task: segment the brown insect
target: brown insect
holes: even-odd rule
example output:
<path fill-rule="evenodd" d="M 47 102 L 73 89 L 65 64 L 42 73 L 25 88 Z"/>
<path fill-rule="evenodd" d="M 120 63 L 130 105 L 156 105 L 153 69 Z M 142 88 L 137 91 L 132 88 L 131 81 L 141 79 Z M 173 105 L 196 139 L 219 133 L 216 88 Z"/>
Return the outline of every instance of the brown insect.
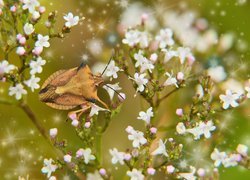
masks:
<path fill-rule="evenodd" d="M 83 63 L 78 67 L 66 70 L 60 70 L 52 74 L 44 83 L 39 93 L 39 97 L 41 101 L 46 103 L 49 106 L 55 109 L 64 110 L 69 110 L 81 105 L 83 107 L 79 110 L 70 112 L 71 113 L 80 113 L 79 117 L 83 112 L 87 110 L 91 107 L 91 103 L 101 103 L 104 107 L 108 109 L 107 104 L 100 100 L 97 94 L 97 88 L 105 83 L 101 74 L 93 75 L 90 69 L 86 64 Z M 103 72 L 107 69 L 105 68 Z"/>

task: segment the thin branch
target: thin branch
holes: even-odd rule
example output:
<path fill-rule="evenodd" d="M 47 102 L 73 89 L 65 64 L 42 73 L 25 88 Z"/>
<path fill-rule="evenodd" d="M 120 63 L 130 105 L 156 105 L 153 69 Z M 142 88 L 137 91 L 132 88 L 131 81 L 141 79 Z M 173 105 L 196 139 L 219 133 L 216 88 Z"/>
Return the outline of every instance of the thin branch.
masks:
<path fill-rule="evenodd" d="M 175 92 L 181 88 L 176 88 L 174 89 L 168 93 L 164 96 L 159 99 L 156 104 L 156 106 L 159 106 L 161 102 L 167 98 Z"/>

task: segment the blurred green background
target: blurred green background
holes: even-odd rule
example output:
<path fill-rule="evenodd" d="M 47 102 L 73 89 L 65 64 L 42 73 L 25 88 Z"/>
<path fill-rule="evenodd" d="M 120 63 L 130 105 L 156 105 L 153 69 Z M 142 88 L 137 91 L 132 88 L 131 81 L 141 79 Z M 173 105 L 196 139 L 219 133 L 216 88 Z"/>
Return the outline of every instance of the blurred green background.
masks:
<path fill-rule="evenodd" d="M 171 0 L 146 0 L 142 1 L 128 0 L 78 0 L 70 1 L 66 0 L 54 1 L 56 0 L 48 1 L 42 0 L 41 4 L 46 6 L 47 12 L 57 10 L 58 12 L 58 28 L 63 25 L 63 15 L 70 11 L 74 14 L 86 17 L 80 26 L 76 26 L 68 36 L 63 40 L 55 39 L 51 41 L 51 48 L 45 51 L 43 55 L 47 62 L 43 72 L 40 76 L 43 82 L 50 74 L 59 69 L 65 69 L 77 66 L 83 61 L 87 61 L 91 66 L 98 62 L 107 62 L 111 53 L 112 48 L 118 40 L 117 30 L 121 15 L 130 5 L 136 2 L 140 3 L 142 7 L 150 8 L 156 13 L 157 7 L 162 6 L 164 11 L 174 10 L 178 11 L 183 8 L 191 9 L 197 12 L 199 16 L 207 19 L 210 25 L 214 27 L 219 33 L 234 32 L 238 38 L 243 40 L 248 43 L 250 42 L 250 1 L 240 6 L 239 7 L 236 0 Z M 22 111 L 14 106 L 0 105 L 0 179 L 17 179 L 18 175 L 25 176 L 29 173 L 30 179 L 42 179 L 46 178 L 40 172 L 44 158 L 49 157 L 56 158 L 56 154 L 46 141 L 39 134 L 31 122 Z M 142 129 L 143 123 L 136 121 L 137 114 L 144 106 L 138 97 L 134 99 L 133 94 L 130 90 L 132 87 L 126 78 L 122 77 L 119 80 L 124 92 L 128 95 L 120 114 L 114 118 L 103 139 L 103 150 L 105 167 L 114 171 L 117 177 L 126 171 L 119 166 L 119 169 L 111 168 L 108 149 L 116 147 L 121 151 L 125 151 L 126 147 L 131 146 L 127 139 L 126 126 L 133 124 L 137 129 Z M 66 121 L 67 117 L 67 112 L 51 109 L 38 100 L 37 90 L 35 93 L 29 93 L 27 99 L 32 108 L 47 129 L 57 127 L 59 131 L 59 138 L 64 139 L 70 139 L 68 148 L 74 152 L 81 147 L 81 142 L 75 134 L 74 128 Z M 250 128 L 249 107 L 246 103 L 241 109 L 221 117 L 223 119 L 228 118 L 224 141 L 225 149 L 233 150 L 239 142 L 250 146 Z M 187 104 L 192 94 L 184 96 L 181 91 L 170 98 L 161 108 L 159 116 L 162 116 L 161 122 L 167 126 L 176 121 L 174 114 L 176 108 Z M 250 179 L 250 172 L 240 167 L 221 169 L 221 179 L 225 180 L 232 179 Z M 249 47 L 244 53 L 240 54 L 240 59 L 235 59 L 234 63 L 244 62 L 248 66 L 250 55 Z M 0 83 L 0 96 L 11 99 L 8 95 L 8 84 Z M 60 179 L 74 179 L 69 172 L 65 171 L 59 175 Z M 203 166 L 207 160 L 200 157 L 195 163 Z M 245 79 L 249 78 L 249 73 L 240 75 Z M 40 31 L 45 33 L 46 29 L 41 26 Z M 174 134 L 172 129 L 167 135 Z M 107 98 L 106 93 L 103 98 Z"/>

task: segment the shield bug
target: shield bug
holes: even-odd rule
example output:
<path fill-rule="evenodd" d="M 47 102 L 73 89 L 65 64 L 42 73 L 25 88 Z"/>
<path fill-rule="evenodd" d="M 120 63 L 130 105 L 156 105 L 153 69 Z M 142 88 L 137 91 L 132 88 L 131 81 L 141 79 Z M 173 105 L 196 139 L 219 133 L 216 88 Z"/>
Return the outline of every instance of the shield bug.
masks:
<path fill-rule="evenodd" d="M 78 67 L 73 68 L 66 70 L 60 70 L 54 73 L 50 76 L 48 78 L 43 84 L 39 93 L 39 97 L 41 101 L 45 103 L 49 106 L 55 109 L 64 110 L 69 110 L 79 106 L 83 107 L 79 110 L 73 111 L 69 113 L 79 113 L 78 119 L 80 115 L 91 107 L 91 103 L 99 103 L 103 105 L 107 110 L 108 108 L 107 104 L 100 99 L 97 94 L 97 87 L 104 85 L 104 80 L 102 76 L 104 73 L 108 65 L 107 65 L 102 74 L 94 75 L 93 74 L 90 69 L 89 66 L 83 63 Z M 113 89 L 116 93 L 120 94 Z M 107 87 L 112 88 L 107 85 Z"/>

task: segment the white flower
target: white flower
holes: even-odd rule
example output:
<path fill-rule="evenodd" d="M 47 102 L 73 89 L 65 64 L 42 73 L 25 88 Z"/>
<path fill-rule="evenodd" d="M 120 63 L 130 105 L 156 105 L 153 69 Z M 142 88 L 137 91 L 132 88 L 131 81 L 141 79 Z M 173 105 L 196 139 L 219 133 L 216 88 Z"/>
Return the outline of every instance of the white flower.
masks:
<path fill-rule="evenodd" d="M 207 70 L 208 74 L 211 78 L 213 80 L 216 82 L 220 82 L 226 79 L 227 75 L 225 71 L 223 66 L 215 66 L 217 67 L 212 67 Z"/>
<path fill-rule="evenodd" d="M 134 78 L 129 77 L 131 78 L 130 79 L 134 80 L 138 87 L 137 88 L 137 92 L 140 91 L 138 92 L 143 92 L 145 88 L 144 86 L 148 83 L 148 79 L 145 78 L 146 74 L 145 73 L 141 74 L 135 73 L 134 76 Z"/>
<path fill-rule="evenodd" d="M 44 159 L 44 166 L 41 170 L 43 174 L 47 174 L 47 178 L 49 178 L 51 175 L 51 173 L 55 172 L 57 168 L 57 165 L 53 164 L 53 161 L 50 157 L 49 161 L 48 159 Z"/>
<path fill-rule="evenodd" d="M 167 72 L 166 74 L 168 77 L 168 79 L 164 82 L 164 86 L 168 86 L 175 85 L 178 89 L 178 85 L 177 82 L 178 82 L 176 78 L 172 76 L 174 75 Z"/>
<path fill-rule="evenodd" d="M 139 52 L 134 54 L 134 59 L 136 60 L 135 67 L 137 67 L 141 66 L 140 72 L 142 73 L 146 70 L 149 70 L 150 73 L 152 73 L 152 71 L 154 68 L 154 66 L 151 61 L 149 61 L 145 56 L 144 58 L 143 53 L 140 49 Z"/>
<path fill-rule="evenodd" d="M 152 152 L 152 155 L 163 155 L 167 157 L 168 157 L 168 155 L 166 149 L 166 144 L 165 146 L 166 140 L 164 143 L 161 138 L 158 143 L 158 148 Z"/>
<path fill-rule="evenodd" d="M 35 29 L 34 28 L 32 24 L 26 23 L 23 28 L 26 35 L 29 35 L 33 33 Z"/>
<path fill-rule="evenodd" d="M 23 85 L 19 83 L 20 84 L 16 84 L 15 86 L 9 88 L 9 95 L 11 96 L 15 95 L 15 97 L 18 101 L 19 100 L 21 99 L 23 94 L 27 94 L 27 91 L 25 90 Z"/>
<path fill-rule="evenodd" d="M 124 39 L 121 41 L 125 44 L 128 44 L 128 46 L 132 47 L 136 45 L 138 42 L 139 44 L 140 38 L 140 32 L 136 30 L 130 30 L 126 32 L 125 35 L 125 39 Z"/>
<path fill-rule="evenodd" d="M 167 47 L 165 46 L 172 46 L 174 43 L 173 37 L 172 39 L 173 34 L 172 30 L 168 28 L 164 29 L 161 29 L 159 34 L 156 37 L 156 39 L 159 43 L 159 47 L 162 49 Z"/>
<path fill-rule="evenodd" d="M 40 16 L 40 13 L 38 11 L 34 11 L 32 14 L 32 18 L 33 20 L 37 20 Z"/>
<path fill-rule="evenodd" d="M 172 59 L 173 57 L 177 57 L 178 55 L 176 51 L 172 50 L 162 49 L 162 50 L 165 54 L 164 59 L 164 63 L 165 63 Z"/>
<path fill-rule="evenodd" d="M 250 86 L 246 87 L 245 86 L 245 90 L 247 91 L 246 97 L 247 95 L 247 98 L 250 98 Z"/>
<path fill-rule="evenodd" d="M 196 178 L 196 176 L 194 175 L 196 171 L 196 169 L 194 167 L 190 166 L 191 172 L 187 173 L 179 173 L 179 176 L 185 179 L 186 180 L 195 180 Z"/>
<path fill-rule="evenodd" d="M 4 61 L 0 62 L 0 74 L 7 73 L 11 72 L 13 70 L 17 68 L 13 65 L 8 63 L 10 62 L 7 61 L 7 60 L 2 60 Z"/>
<path fill-rule="evenodd" d="M 98 106 L 93 103 L 91 104 L 91 108 L 89 116 L 91 117 L 95 115 L 98 115 L 99 113 L 99 111 L 106 111 L 107 109 L 102 108 Z"/>
<path fill-rule="evenodd" d="M 181 122 L 179 122 L 176 127 L 176 130 L 178 134 L 182 134 L 181 135 L 186 133 L 186 129 L 185 125 Z"/>
<path fill-rule="evenodd" d="M 58 133 L 58 129 L 57 128 L 53 128 L 49 130 L 49 133 L 51 138 L 55 138 L 56 137 Z"/>
<path fill-rule="evenodd" d="M 94 155 L 91 154 L 92 152 L 90 148 L 87 148 L 83 150 L 82 153 L 84 154 L 82 154 L 84 158 L 84 163 L 87 164 L 90 162 L 88 161 L 95 160 L 96 159 Z"/>
<path fill-rule="evenodd" d="M 30 69 L 30 74 L 35 75 L 33 74 L 40 73 L 41 73 L 43 69 L 42 68 L 43 65 L 45 65 L 46 61 L 44 60 L 40 57 L 39 57 L 35 60 L 31 60 L 30 65 L 31 71 Z"/>
<path fill-rule="evenodd" d="M 108 77 L 113 77 L 115 79 L 118 77 L 117 72 L 120 71 L 120 68 L 115 65 L 115 61 L 113 60 L 111 60 L 106 70 L 105 76 L 106 75 Z"/>
<path fill-rule="evenodd" d="M 236 149 L 238 153 L 242 155 L 243 156 L 247 156 L 248 147 L 246 145 L 240 144 L 236 147 L 238 148 Z"/>
<path fill-rule="evenodd" d="M 211 157 L 211 159 L 215 161 L 214 164 L 216 167 L 219 167 L 221 163 L 223 163 L 227 157 L 227 154 L 224 152 L 218 152 L 220 151 L 216 148 L 215 148 L 210 157 Z"/>
<path fill-rule="evenodd" d="M 40 3 L 36 0 L 23 0 L 23 4 L 25 4 L 21 7 L 25 10 L 28 9 L 30 13 L 32 13 L 36 10 L 34 9 L 40 5 Z"/>
<path fill-rule="evenodd" d="M 200 137 L 203 133 L 203 131 L 199 128 L 201 127 L 197 126 L 196 127 L 189 129 L 186 130 L 186 132 L 188 132 L 192 134 L 193 134 L 195 140 L 200 139 Z"/>
<path fill-rule="evenodd" d="M 231 90 L 226 90 L 226 94 L 225 95 L 221 95 L 219 96 L 221 100 L 223 103 L 223 109 L 228 109 L 229 107 L 230 106 L 235 107 L 239 106 L 238 102 L 237 101 L 239 98 L 239 94 L 234 93 L 234 95 Z"/>
<path fill-rule="evenodd" d="M 130 177 L 130 180 L 144 180 L 144 174 L 143 176 L 142 171 L 138 170 L 134 168 L 133 167 L 132 171 L 127 171 L 127 175 Z"/>
<path fill-rule="evenodd" d="M 129 131 L 128 139 L 132 141 L 133 141 L 132 144 L 134 148 L 138 148 L 142 145 L 146 144 L 147 143 L 147 139 L 145 138 L 144 137 L 144 133 L 139 131 L 137 131 L 133 129 L 131 129 L 130 133 Z"/>
<path fill-rule="evenodd" d="M 150 122 L 151 117 L 155 116 L 154 115 L 152 111 L 152 107 L 151 107 L 149 108 L 148 108 L 146 112 L 143 111 L 139 112 L 139 117 L 137 117 L 137 119 L 145 121 L 148 125 Z"/>
<path fill-rule="evenodd" d="M 114 150 L 110 149 L 109 151 L 112 157 L 112 164 L 116 164 L 118 161 L 122 166 L 124 163 L 124 157 L 125 153 L 123 152 L 117 152 L 119 151 L 115 148 L 112 149 Z"/>
<path fill-rule="evenodd" d="M 212 124 L 214 123 L 210 120 L 211 121 L 208 121 L 205 123 L 201 121 L 199 124 L 199 127 L 203 134 L 204 134 L 205 138 L 210 138 L 211 136 L 211 132 L 209 131 L 213 131 L 217 128 Z"/>
<path fill-rule="evenodd" d="M 238 163 L 241 159 L 241 156 L 238 154 L 230 154 L 230 156 L 228 157 L 222 162 L 225 168 L 226 167 L 227 168 L 228 167 L 232 167 L 238 165 Z"/>
<path fill-rule="evenodd" d="M 50 45 L 49 41 L 48 43 L 49 39 L 49 36 L 48 35 L 44 36 L 40 34 L 38 34 L 37 38 L 39 39 L 35 42 L 35 46 L 38 47 L 49 47 Z"/>
<path fill-rule="evenodd" d="M 68 154 L 65 154 L 67 155 L 63 155 L 65 156 L 63 157 L 65 162 L 68 163 L 70 163 L 72 158 L 72 156 Z"/>
<path fill-rule="evenodd" d="M 66 27 L 70 28 L 78 24 L 79 20 L 79 16 L 73 16 L 73 15 L 70 11 L 68 14 L 64 16 L 64 18 L 67 22 L 65 24 Z"/>
<path fill-rule="evenodd" d="M 33 74 L 30 79 L 26 81 L 23 82 L 26 84 L 29 88 L 30 86 L 32 93 L 34 90 L 35 89 L 39 89 L 40 87 L 41 86 L 37 83 L 41 80 L 40 79 L 39 77 L 35 77 Z"/>
<path fill-rule="evenodd" d="M 140 49 L 141 48 L 147 48 L 149 45 L 149 36 L 147 32 L 141 32 L 139 38 Z"/>
<path fill-rule="evenodd" d="M 167 169 L 167 173 L 171 174 L 175 171 L 175 167 L 171 165 L 169 165 L 165 168 Z"/>
<path fill-rule="evenodd" d="M 106 84 L 107 86 L 104 85 L 103 87 L 108 93 L 111 101 L 113 99 L 115 91 L 117 91 L 121 90 L 121 86 L 120 88 L 119 83 L 115 83 L 117 84 Z M 109 88 L 110 87 L 112 88 Z"/>
<path fill-rule="evenodd" d="M 87 176 L 87 180 L 103 180 L 103 179 L 98 171 L 97 170 L 93 173 L 88 173 Z"/>
<path fill-rule="evenodd" d="M 182 65 L 185 61 L 187 57 L 188 58 L 195 59 L 192 53 L 191 52 L 190 48 L 179 47 L 177 50 L 177 53 L 181 63 Z"/>
<path fill-rule="evenodd" d="M 48 179 L 51 180 L 57 180 L 55 176 L 52 176 Z"/>

